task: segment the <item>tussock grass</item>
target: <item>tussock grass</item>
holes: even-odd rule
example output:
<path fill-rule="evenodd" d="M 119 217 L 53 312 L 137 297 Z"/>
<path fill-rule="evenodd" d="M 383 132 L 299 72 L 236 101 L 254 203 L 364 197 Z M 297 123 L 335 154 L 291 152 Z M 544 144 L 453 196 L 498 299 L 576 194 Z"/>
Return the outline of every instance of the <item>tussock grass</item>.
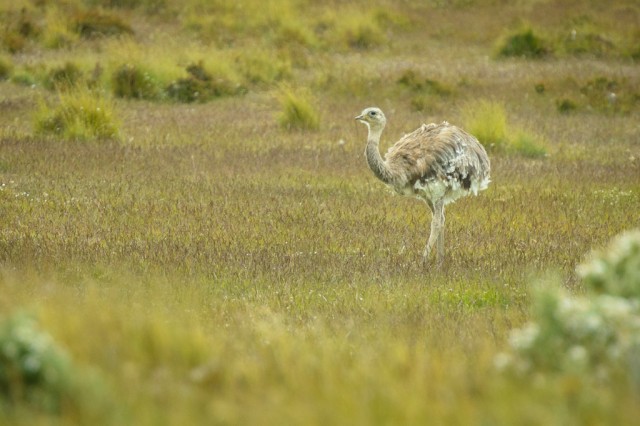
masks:
<path fill-rule="evenodd" d="M 96 92 L 85 89 L 79 89 L 66 92 L 59 92 L 56 105 L 50 105 L 44 101 L 40 102 L 39 109 L 34 115 L 34 126 L 36 134 L 57 136 L 72 140 L 85 140 L 111 138 L 118 138 L 118 127 L 112 104 L 102 95 Z"/>
<path fill-rule="evenodd" d="M 538 138 L 522 130 L 512 131 L 507 124 L 507 118 L 505 109 L 501 104 L 494 102 L 483 100 L 470 103 L 463 107 L 463 120 L 466 124 L 466 128 L 484 145 L 491 150 L 498 152 L 516 153 L 529 157 L 542 157 L 546 155 L 546 150 L 542 145 Z"/>
<path fill-rule="evenodd" d="M 134 65 L 126 64 L 116 69 L 111 76 L 111 86 L 115 97 L 139 99 L 148 99 L 150 100 L 157 99 L 160 95 L 161 90 L 159 84 L 150 72 L 139 68 Z"/>
<path fill-rule="evenodd" d="M 288 130 L 317 130 L 320 125 L 320 120 L 319 115 L 312 103 L 312 99 L 310 94 L 303 91 L 293 89 L 289 87 L 282 87 L 278 95 L 278 99 L 280 103 L 281 111 L 278 117 L 278 121 L 280 126 Z"/>

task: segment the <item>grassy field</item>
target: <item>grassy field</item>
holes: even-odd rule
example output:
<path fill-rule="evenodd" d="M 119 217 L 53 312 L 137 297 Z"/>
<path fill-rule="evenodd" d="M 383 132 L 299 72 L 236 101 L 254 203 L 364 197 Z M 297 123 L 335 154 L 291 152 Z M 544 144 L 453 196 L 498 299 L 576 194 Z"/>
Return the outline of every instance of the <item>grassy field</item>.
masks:
<path fill-rule="evenodd" d="M 614 236 L 640 224 L 640 6 L 632 0 L 610 2 L 554 1 L 362 1 L 340 2 L 278 1 L 70 0 L 63 2 L 2 0 L 1 5 L 0 86 L 0 321 L 30 314 L 66 360 L 65 378 L 53 397 L 0 385 L 0 424 L 488 424 L 632 424 L 640 415 L 640 381 L 601 380 L 589 374 L 544 374 L 528 380 L 502 374 L 494 367 L 496 356 L 507 348 L 511 331 L 531 320 L 532 286 L 548 280 L 578 296 L 585 288 L 575 271 L 593 249 L 604 247 Z M 367 130 L 353 121 L 364 107 L 381 106 L 388 119 L 382 149 L 422 123 L 446 120 L 475 133 L 488 149 L 492 164 L 492 186 L 478 196 L 463 199 L 448 207 L 445 267 L 433 271 L 420 263 L 431 216 L 423 203 L 391 194 L 370 172 L 363 156 Z"/>

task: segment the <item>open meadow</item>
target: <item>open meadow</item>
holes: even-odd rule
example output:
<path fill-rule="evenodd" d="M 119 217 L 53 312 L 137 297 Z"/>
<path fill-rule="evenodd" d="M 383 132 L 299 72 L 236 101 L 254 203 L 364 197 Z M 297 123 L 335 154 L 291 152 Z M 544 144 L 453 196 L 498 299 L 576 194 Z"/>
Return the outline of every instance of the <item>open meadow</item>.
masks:
<path fill-rule="evenodd" d="M 512 346 L 524 345 L 512 332 L 544 317 L 546 299 L 534 290 L 544 284 L 572 298 L 590 298 L 589 278 L 576 272 L 594 250 L 605 249 L 618 234 L 640 227 L 640 4 L 636 1 L 450 0 L 409 1 L 205 0 L 0 0 L 0 407 L 0 424 L 202 425 L 206 424 L 315 425 L 570 425 L 633 424 L 640 416 L 640 333 L 629 331 L 629 355 L 606 346 L 620 337 L 615 326 L 604 340 L 583 336 L 565 352 L 568 336 L 536 341 L 537 356 L 512 371 L 499 367 Z M 388 120 L 380 151 L 422 124 L 446 120 L 479 137 L 491 159 L 491 186 L 476 197 L 465 197 L 447 207 L 446 260 L 441 269 L 421 264 L 431 213 L 423 202 L 393 194 L 373 176 L 364 159 L 367 130 L 353 118 L 368 106 L 382 107 Z M 637 300 L 624 309 L 639 320 Z M 589 330 L 592 337 L 605 328 L 599 322 Z M 634 284 L 640 297 L 640 271 Z M 596 357 L 596 344 L 608 348 Z"/>

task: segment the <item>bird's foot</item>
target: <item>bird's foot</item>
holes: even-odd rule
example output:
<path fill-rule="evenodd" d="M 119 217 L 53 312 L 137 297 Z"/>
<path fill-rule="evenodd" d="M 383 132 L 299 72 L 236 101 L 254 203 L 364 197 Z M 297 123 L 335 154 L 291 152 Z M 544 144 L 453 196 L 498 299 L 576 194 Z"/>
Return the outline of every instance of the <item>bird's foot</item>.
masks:
<path fill-rule="evenodd" d="M 428 256 L 423 255 L 421 263 L 424 268 L 427 269 L 440 270 L 443 268 L 444 262 L 444 258 L 439 257 L 435 259 L 431 260 Z"/>

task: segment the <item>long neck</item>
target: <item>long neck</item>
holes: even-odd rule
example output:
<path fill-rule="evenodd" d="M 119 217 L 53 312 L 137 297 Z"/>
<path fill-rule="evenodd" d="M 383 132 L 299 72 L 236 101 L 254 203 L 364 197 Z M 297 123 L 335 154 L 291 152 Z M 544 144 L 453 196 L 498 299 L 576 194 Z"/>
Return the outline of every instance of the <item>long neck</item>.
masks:
<path fill-rule="evenodd" d="M 368 139 L 365 152 L 368 165 L 376 177 L 385 183 L 390 183 L 391 179 L 391 175 L 379 152 L 379 144 L 383 127 L 374 129 L 369 128 Z"/>

